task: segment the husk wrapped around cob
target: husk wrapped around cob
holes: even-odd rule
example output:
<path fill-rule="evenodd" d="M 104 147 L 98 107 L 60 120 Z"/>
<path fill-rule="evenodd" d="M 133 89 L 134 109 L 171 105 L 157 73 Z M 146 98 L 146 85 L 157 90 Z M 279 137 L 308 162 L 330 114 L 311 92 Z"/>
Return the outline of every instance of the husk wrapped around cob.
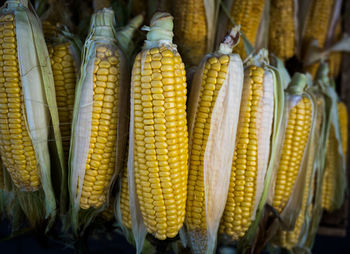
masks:
<path fill-rule="evenodd" d="M 76 93 L 73 117 L 71 146 L 69 160 L 69 185 L 71 198 L 72 220 L 73 230 L 76 234 L 87 226 L 97 213 L 103 210 L 108 204 L 110 190 L 115 178 L 120 170 L 122 160 L 126 142 L 126 123 L 128 88 L 127 66 L 124 55 L 117 45 L 116 33 L 114 29 L 114 12 L 108 8 L 94 13 L 91 22 L 90 33 L 84 45 L 82 57 L 82 63 L 78 85 L 76 89 Z"/>
<path fill-rule="evenodd" d="M 314 127 L 310 132 L 309 151 L 305 158 L 306 162 L 305 179 L 304 188 L 301 201 L 301 206 L 293 230 L 278 230 L 272 242 L 277 245 L 286 249 L 297 252 L 303 250 L 308 250 L 307 240 L 312 227 L 313 214 L 315 195 L 317 177 L 322 173 L 319 160 L 321 160 L 323 139 L 324 135 L 323 134 L 326 127 L 326 120 L 325 116 L 326 110 L 325 98 L 321 90 L 318 86 L 314 85 L 307 90 L 311 94 L 315 101 L 315 122 Z"/>
<path fill-rule="evenodd" d="M 1 128 L 0 153 L 3 164 L 9 173 L 14 186 L 12 190 L 24 213 L 32 225 L 38 226 L 47 218 L 49 227 L 56 215 L 56 203 L 51 181 L 50 155 L 48 142 L 49 138 L 55 139 L 55 147 L 53 151 L 57 152 L 58 163 L 55 167 L 55 171 L 59 177 L 56 182 L 62 182 L 66 177 L 60 133 L 58 126 L 58 117 L 53 78 L 47 49 L 41 29 L 39 21 L 33 12 L 27 8 L 28 1 L 7 1 L 1 10 L 0 18 L 2 43 L 1 48 L 1 60 L 2 66 L 0 74 L 1 78 L 0 86 L 1 92 Z M 65 194 L 65 190 L 61 191 L 61 199 Z"/>
<path fill-rule="evenodd" d="M 231 243 L 239 240 L 239 248 L 244 249 L 248 244 L 250 247 L 256 233 L 256 229 L 261 218 L 269 184 L 273 170 L 271 159 L 275 157 L 275 152 L 270 153 L 276 145 L 276 138 L 280 128 L 283 109 L 283 93 L 280 72 L 268 64 L 266 49 L 261 51 L 256 55 L 251 57 L 248 61 L 245 71 L 245 75 L 243 89 L 243 94 L 240 107 L 240 115 L 237 133 L 237 137 L 232 165 L 229 189 L 225 209 L 221 221 L 219 232 L 223 241 L 227 243 Z"/>
<path fill-rule="evenodd" d="M 243 65 L 240 56 L 232 53 L 232 49 L 239 41 L 239 28 L 235 27 L 227 34 L 217 51 L 204 57 L 195 74 L 192 85 L 189 103 L 189 148 L 190 154 L 188 188 L 186 212 L 186 223 L 190 244 L 194 253 L 212 253 L 215 249 L 217 232 L 220 222 L 220 218 L 224 210 L 229 183 L 236 133 L 239 115 L 239 108 L 243 84 Z"/>
<path fill-rule="evenodd" d="M 64 27 L 53 26 L 49 21 L 44 21 L 43 29 L 46 42 L 47 42 L 51 63 L 55 84 L 56 98 L 58 109 L 63 148 L 66 161 L 68 161 L 68 157 L 69 153 L 72 122 L 74 105 L 75 91 L 75 87 L 78 80 L 78 70 L 80 66 L 80 50 L 82 46 L 80 40 L 66 31 Z"/>
<path fill-rule="evenodd" d="M 347 149 L 347 141 L 342 138 L 347 136 L 345 131 L 341 131 L 347 128 L 343 121 L 347 121 L 347 115 L 346 108 L 344 109 L 334 89 L 330 84 L 328 87 L 328 92 L 332 99 L 332 107 L 329 132 L 326 144 L 327 153 L 326 151 L 324 174 L 322 185 L 322 208 L 329 212 L 339 209 L 343 203 L 344 199 L 344 193 L 346 186 L 346 164 L 345 166 L 346 157 L 345 153 Z"/>
<path fill-rule="evenodd" d="M 330 84 L 331 80 L 329 77 L 329 70 L 327 64 L 322 63 L 319 69 L 313 87 L 310 89 L 316 100 L 317 110 L 316 127 L 315 125 L 316 133 L 320 133 L 319 140 L 320 138 L 318 153 L 315 160 L 316 171 L 316 175 L 314 192 L 314 196 L 312 204 L 311 219 L 310 226 L 307 235 L 303 235 L 303 248 L 311 249 L 313 245 L 319 224 L 323 213 L 323 209 L 322 205 L 324 184 L 325 164 L 328 151 L 327 150 L 327 145 L 330 134 L 330 130 L 334 113 L 336 110 L 337 95 L 333 88 Z M 340 179 L 339 184 L 344 186 L 344 179 Z"/>
<path fill-rule="evenodd" d="M 296 73 L 286 91 L 285 111 L 282 130 L 280 134 L 280 145 L 278 149 L 279 153 L 274 163 L 275 166 L 274 179 L 271 185 L 268 201 L 279 215 L 280 220 L 275 220 L 270 230 L 272 235 L 277 228 L 288 230 L 292 229 L 298 216 L 302 203 L 302 199 L 305 187 L 306 178 L 305 177 L 308 166 L 307 154 L 309 154 L 311 133 L 313 133 L 316 109 L 313 97 L 306 91 L 306 78 L 304 74 Z"/>

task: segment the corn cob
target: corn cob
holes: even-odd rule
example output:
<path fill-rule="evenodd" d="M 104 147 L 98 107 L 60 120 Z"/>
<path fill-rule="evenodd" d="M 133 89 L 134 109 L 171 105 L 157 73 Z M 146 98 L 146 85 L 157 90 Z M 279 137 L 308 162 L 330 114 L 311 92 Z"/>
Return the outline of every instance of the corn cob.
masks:
<path fill-rule="evenodd" d="M 175 41 L 178 46 L 183 58 L 186 65 L 198 65 L 201 59 L 206 52 L 207 42 L 207 29 L 205 7 L 203 0 L 179 0 L 174 2 L 173 6 L 175 29 Z"/>
<path fill-rule="evenodd" d="M 195 75 L 194 81 L 192 85 L 190 107 L 190 155 L 187 202 L 186 211 L 186 223 L 191 242 L 192 248 L 195 253 L 202 253 L 205 249 L 210 248 L 211 243 L 208 237 L 209 233 L 216 235 L 217 227 L 219 224 L 221 215 L 225 206 L 226 196 L 229 183 L 222 182 L 220 178 L 229 178 L 234 146 L 234 140 L 230 143 L 231 140 L 230 135 L 235 136 L 239 113 L 238 109 L 233 106 L 240 102 L 243 82 L 243 66 L 240 57 L 236 54 L 232 54 L 232 50 L 239 40 L 239 32 L 238 28 L 232 28 L 230 34 L 226 35 L 218 51 L 212 54 L 208 54 L 203 60 Z M 225 161 L 226 154 L 229 154 L 229 158 L 226 164 L 214 164 L 207 155 L 211 153 L 211 149 L 215 141 L 225 147 L 225 151 L 218 151 L 222 157 L 219 160 L 215 159 L 217 163 L 221 160 Z M 216 188 L 217 196 L 224 196 L 222 203 L 211 191 L 211 186 L 217 186 L 218 181 L 222 185 Z M 233 123 L 229 125 L 230 130 L 220 121 L 231 121 L 233 118 Z M 223 98 L 223 94 L 230 95 L 232 92 L 236 97 L 228 99 Z M 210 232 L 213 223 L 217 224 L 215 232 Z M 222 137 L 226 143 L 221 143 L 219 136 Z M 231 111 L 225 112 L 225 108 L 230 108 Z M 213 175 L 209 176 L 208 171 L 213 172 Z M 231 80 L 232 73 L 237 73 Z M 213 210 L 220 211 L 213 214 Z M 214 157 L 217 155 L 210 154 Z M 215 203 L 211 202 L 215 199 Z M 206 182 L 203 181 L 207 178 Z"/>
<path fill-rule="evenodd" d="M 342 142 L 343 152 L 346 159 L 347 154 L 348 140 L 348 115 L 347 108 L 344 102 L 339 102 L 338 105 L 339 122 L 340 128 L 341 138 Z"/>
<path fill-rule="evenodd" d="M 119 110 L 121 85 L 124 79 L 121 74 L 123 59 L 121 52 L 115 44 L 114 15 L 113 11 L 105 9 L 94 14 L 92 18 L 90 32 L 84 53 L 90 58 L 84 59 L 83 68 L 88 71 L 82 74 L 79 81 L 76 96 L 73 123 L 71 157 L 71 184 L 73 200 L 79 199 L 80 208 L 87 209 L 91 207 L 95 208 L 99 208 L 106 203 L 109 189 L 113 177 L 118 169 L 116 165 L 117 156 L 116 149 L 119 144 L 117 137 L 117 132 L 121 127 L 119 119 L 120 114 Z M 104 41 L 99 41 L 102 32 L 104 36 Z M 89 112 L 86 105 L 92 105 Z"/>
<path fill-rule="evenodd" d="M 341 64 L 342 54 L 341 52 L 332 52 L 329 57 L 329 73 L 330 77 L 336 78 L 339 75 L 340 71 Z M 334 43 L 338 42 L 338 40 L 340 40 L 342 36 L 342 27 L 341 22 L 337 22 L 339 23 L 336 25 L 334 37 L 333 42 Z"/>
<path fill-rule="evenodd" d="M 2 102 L 1 103 L 1 111 L 0 115 L 1 119 L 0 125 L 1 135 L 1 155 L 4 165 L 9 172 L 13 181 L 17 187 L 29 191 L 34 191 L 39 189 L 41 185 L 40 178 L 40 170 L 37 162 L 33 145 L 29 134 L 27 128 L 26 112 L 24 106 L 24 99 L 22 95 L 21 76 L 19 71 L 16 41 L 16 23 L 12 14 L 0 16 L 0 38 L 1 42 L 0 47 L 1 54 L 0 85 Z"/>
<path fill-rule="evenodd" d="M 325 43 L 330 22 L 333 9 L 334 0 L 317 0 L 312 2 L 311 7 L 307 17 L 306 26 L 303 39 L 306 46 L 313 40 L 317 40 L 320 47 L 323 48 Z"/>
<path fill-rule="evenodd" d="M 258 31 L 258 29 L 262 16 L 265 5 L 265 1 L 257 0 L 234 0 L 231 10 L 231 15 L 236 25 L 241 25 L 241 30 L 244 34 L 250 43 L 254 46 L 255 44 L 256 35 Z M 241 56 L 243 58 L 245 58 L 246 54 L 245 52 L 243 40 L 242 39 L 238 46 L 237 51 Z"/>
<path fill-rule="evenodd" d="M 15 198 L 32 226 L 42 225 L 44 218 L 48 223 L 49 228 L 56 214 L 56 202 L 51 180 L 50 156 L 48 142 L 48 134 L 53 134 L 55 149 L 59 163 L 55 172 L 58 185 L 63 184 L 65 177 L 65 168 L 60 134 L 58 126 L 58 115 L 53 84 L 53 78 L 47 49 L 41 29 L 40 22 L 32 9 L 28 9 L 28 1 L 12 0 L 6 2 L 0 10 L 0 93 L 1 100 L 0 107 L 0 149 L 1 159 L 15 186 Z M 62 199 L 64 196 L 64 191 L 57 190 L 61 195 Z"/>
<path fill-rule="evenodd" d="M 132 73 L 132 94 L 134 117 L 133 121 L 134 129 L 134 138 L 133 142 L 136 191 L 139 201 L 141 212 L 148 232 L 154 234 L 156 238 L 163 239 L 176 236 L 184 221 L 187 190 L 187 175 L 188 141 L 186 113 L 186 78 L 184 65 L 178 52 L 172 45 L 172 17 L 166 13 L 156 13 L 151 20 L 151 26 L 147 36 L 146 48 L 136 56 Z M 168 44 L 163 44 L 158 41 L 166 40 Z"/>
<path fill-rule="evenodd" d="M 334 210 L 336 202 L 335 199 L 335 195 L 337 195 L 337 180 L 338 170 L 341 170 L 337 167 L 338 145 L 338 141 L 336 137 L 335 129 L 334 125 L 331 125 L 329 136 L 327 142 L 327 148 L 325 168 L 323 183 L 322 188 L 322 206 L 325 210 L 330 211 Z M 338 111 L 341 139 L 344 156 L 346 159 L 347 151 L 347 123 L 348 119 L 346 105 L 342 102 L 338 102 Z"/>
<path fill-rule="evenodd" d="M 77 67 L 79 64 L 77 57 L 79 54 L 76 50 L 71 41 L 59 32 L 58 28 L 48 21 L 43 21 L 43 30 L 45 38 L 47 42 L 54 79 L 56 95 L 62 139 L 65 158 L 68 158 L 69 149 L 70 145 L 71 125 L 73 114 L 75 90 L 75 86 L 77 79 Z"/>
<path fill-rule="evenodd" d="M 310 131 L 312 116 L 312 105 L 310 99 L 306 97 L 302 97 L 293 107 L 289 109 L 288 119 L 283 142 L 282 150 L 278 168 L 276 182 L 274 188 L 273 206 L 279 213 L 282 212 L 289 200 L 295 184 L 304 155 L 305 147 L 306 147 Z"/>
<path fill-rule="evenodd" d="M 270 8 L 270 24 L 274 24 L 269 27 L 269 48 L 271 52 L 272 52 L 282 59 L 285 60 L 293 56 L 295 48 L 295 37 L 294 14 L 294 0 L 272 0 Z"/>
<path fill-rule="evenodd" d="M 261 179 L 265 178 L 261 174 L 261 165 L 266 158 L 266 155 L 260 154 L 260 136 L 264 129 L 270 130 L 265 134 L 265 139 L 269 139 L 271 132 L 273 105 L 273 87 L 272 78 L 269 72 L 265 72 L 264 68 L 254 65 L 250 65 L 245 72 L 242 101 L 241 102 L 239 123 L 237 133 L 237 139 L 233 158 L 229 189 L 225 210 L 221 220 L 220 229 L 220 233 L 224 233 L 229 236 L 234 240 L 236 240 L 243 236 L 249 227 L 255 214 L 256 205 L 259 201 L 261 192 Z M 263 112 L 269 112 L 268 117 Z M 267 150 L 270 150 L 268 145 Z"/>
<path fill-rule="evenodd" d="M 312 203 L 310 203 L 310 199 L 311 199 L 310 195 L 313 195 L 313 191 L 315 179 L 313 171 L 314 171 L 314 163 L 317 147 L 317 143 L 318 141 L 314 132 L 310 147 L 307 160 L 307 165 L 305 181 L 305 185 L 301 202 L 302 202 L 301 208 L 299 213 L 293 230 L 289 231 L 282 231 L 277 234 L 277 242 L 280 244 L 278 245 L 288 249 L 291 249 L 298 244 L 300 238 L 302 233 L 306 233 L 308 225 L 305 220 L 306 216 L 310 216 L 312 209 Z"/>
<path fill-rule="evenodd" d="M 122 174 L 121 183 L 120 203 L 120 207 L 122 220 L 122 224 L 127 228 L 130 229 L 132 228 L 130 211 L 129 200 L 129 191 L 128 182 L 127 167 L 125 167 Z"/>
<path fill-rule="evenodd" d="M 306 23 L 306 27 L 304 32 L 303 41 L 304 47 L 307 48 L 310 44 L 312 40 L 317 40 L 319 45 L 321 49 L 325 46 L 325 43 L 330 22 L 333 9 L 334 0 L 314 0 L 312 2 L 310 10 L 307 17 Z M 319 64 L 320 63 L 315 63 L 305 69 L 307 71 L 314 77 L 315 77 Z"/>

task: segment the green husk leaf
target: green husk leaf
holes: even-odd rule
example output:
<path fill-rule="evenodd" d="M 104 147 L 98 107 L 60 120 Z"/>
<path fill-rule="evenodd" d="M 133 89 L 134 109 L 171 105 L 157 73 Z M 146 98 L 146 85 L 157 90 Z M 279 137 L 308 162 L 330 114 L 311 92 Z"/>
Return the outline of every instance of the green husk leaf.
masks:
<path fill-rule="evenodd" d="M 132 19 L 126 26 L 121 29 L 117 31 L 117 39 L 121 48 L 125 54 L 129 57 L 131 57 L 131 55 L 135 48 L 135 45 L 132 40 L 134 32 L 140 27 L 143 22 L 143 15 L 140 14 Z"/>

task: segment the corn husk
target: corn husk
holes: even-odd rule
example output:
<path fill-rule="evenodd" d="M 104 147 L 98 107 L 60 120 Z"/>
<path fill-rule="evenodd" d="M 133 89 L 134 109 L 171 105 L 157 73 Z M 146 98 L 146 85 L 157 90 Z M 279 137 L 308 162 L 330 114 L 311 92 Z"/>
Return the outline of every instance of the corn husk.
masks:
<path fill-rule="evenodd" d="M 109 194 L 115 179 L 119 173 L 123 158 L 123 154 L 126 142 L 126 135 L 123 135 L 127 129 L 125 119 L 126 115 L 128 91 L 128 83 L 127 66 L 123 54 L 117 45 L 116 32 L 114 28 L 114 14 L 112 10 L 108 9 L 104 9 L 94 14 L 91 21 L 90 34 L 85 42 L 82 54 L 82 63 L 80 73 L 80 78 L 76 89 L 76 93 L 73 117 L 71 146 L 69 158 L 69 176 L 68 180 L 70 195 L 71 216 L 73 233 L 77 235 L 81 232 L 83 232 L 97 214 L 102 211 L 108 206 Z M 85 167 L 88 154 L 90 139 L 92 113 L 93 83 L 92 76 L 97 46 L 104 46 L 112 50 L 118 50 L 121 60 L 120 64 L 121 68 L 118 109 L 117 139 L 116 142 L 116 156 L 115 171 L 108 188 L 107 192 L 106 203 L 99 208 L 92 208 L 85 210 L 80 210 L 80 201 L 85 172 Z"/>
<path fill-rule="evenodd" d="M 42 223 L 44 219 L 47 219 L 47 230 L 52 224 L 56 214 L 56 202 L 51 180 L 51 174 L 49 150 L 48 143 L 49 135 L 52 134 L 55 140 L 56 150 L 60 162 L 56 170 L 63 180 L 65 176 L 65 166 L 63 163 L 63 153 L 59 128 L 58 125 L 58 116 L 53 78 L 46 45 L 43 36 L 38 18 L 32 9 L 28 9 L 28 1 L 7 1 L 1 9 L 1 14 L 13 13 L 15 17 L 16 25 L 17 46 L 19 66 L 19 70 L 21 74 L 21 81 L 26 109 L 26 117 L 28 130 L 31 136 L 36 156 L 40 169 L 42 188 L 34 192 L 25 192 L 15 187 L 14 190 L 15 195 L 26 216 L 30 221 L 32 225 L 38 225 Z M 48 128 L 51 121 L 52 129 Z"/>
<path fill-rule="evenodd" d="M 230 59 L 226 78 L 217 97 L 216 102 L 211 117 L 211 124 L 207 144 L 205 150 L 203 171 L 204 169 L 205 200 L 207 229 L 203 232 L 188 230 L 187 233 L 191 247 L 195 253 L 210 253 L 214 252 L 216 245 L 216 237 L 221 217 L 225 207 L 231 171 L 235 140 L 239 116 L 239 107 L 241 98 L 243 83 L 243 65 L 240 56 L 232 53 L 232 49 L 239 41 L 239 28 L 237 27 L 232 29 L 231 33 L 225 38 L 218 51 L 207 55 L 203 58 L 199 67 L 194 75 L 189 101 L 189 146 L 191 152 L 194 121 L 198 108 L 202 83 L 202 77 L 205 64 L 210 57 L 215 56 L 228 55 Z"/>
<path fill-rule="evenodd" d="M 305 178 L 308 164 L 307 156 L 310 152 L 311 135 L 309 133 L 308 141 L 307 141 L 302 160 L 299 168 L 299 172 L 292 190 L 290 198 L 281 213 L 279 214 L 275 211 L 277 218 L 275 218 L 271 225 L 267 230 L 268 239 L 274 236 L 277 230 L 291 230 L 294 226 L 301 207 L 306 177 Z M 272 183 L 270 187 L 268 202 L 271 206 L 273 200 L 275 180 L 277 175 L 277 170 L 279 166 L 280 154 L 282 142 L 284 138 L 286 126 L 287 124 L 288 114 L 291 108 L 296 105 L 297 102 L 304 97 L 309 98 L 312 104 L 312 120 L 310 129 L 310 133 L 314 133 L 316 110 L 316 106 L 313 98 L 306 89 L 307 77 L 302 74 L 298 73 L 294 75 L 292 80 L 286 91 L 285 109 L 282 122 L 282 127 L 279 138 L 279 146 L 276 148 L 279 152 L 275 159 L 274 164 L 275 169 Z"/>
<path fill-rule="evenodd" d="M 279 136 L 282 131 L 282 124 L 285 101 L 284 89 L 290 81 L 289 75 L 280 59 L 276 58 L 274 59 L 276 63 L 276 67 L 269 64 L 267 57 L 267 50 L 260 50 L 260 58 L 257 63 L 265 69 L 265 72 L 271 73 L 273 80 L 273 96 L 274 100 L 272 129 L 269 148 L 265 147 L 269 152 L 267 163 L 263 180 L 263 184 L 261 184 L 261 193 L 257 201 L 255 216 L 252 220 L 252 223 L 243 239 L 239 242 L 238 247 L 240 251 L 245 252 L 250 248 L 252 252 L 259 247 L 252 243 L 256 242 L 256 238 L 261 234 L 259 226 L 264 215 L 264 208 L 268 197 L 270 184 L 273 179 L 274 171 L 274 165 L 275 159 L 278 154 Z"/>

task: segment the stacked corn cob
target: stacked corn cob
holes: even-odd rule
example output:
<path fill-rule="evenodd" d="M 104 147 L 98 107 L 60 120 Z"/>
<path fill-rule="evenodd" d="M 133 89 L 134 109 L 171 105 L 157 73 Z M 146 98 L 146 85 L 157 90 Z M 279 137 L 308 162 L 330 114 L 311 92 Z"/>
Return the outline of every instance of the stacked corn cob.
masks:
<path fill-rule="evenodd" d="M 54 79 L 56 95 L 62 140 L 65 158 L 68 159 L 71 131 L 71 124 L 73 116 L 75 89 L 77 78 L 78 67 L 80 64 L 79 53 L 79 45 L 76 45 L 73 40 L 59 31 L 58 27 L 54 26 L 48 21 L 43 21 L 43 31 L 48 47 L 51 63 Z"/>
<path fill-rule="evenodd" d="M 302 196 L 306 187 L 305 186 L 305 178 L 301 177 L 306 173 L 307 167 L 311 168 L 312 163 L 309 165 L 305 162 L 308 149 L 308 141 L 311 136 L 311 127 L 313 123 L 314 111 L 313 101 L 309 95 L 304 92 L 306 84 L 306 79 L 304 75 L 298 73 L 293 76 L 292 81 L 288 88 L 288 92 L 285 104 L 285 116 L 284 131 L 281 132 L 281 142 L 279 148 L 280 155 L 275 163 L 276 170 L 275 177 L 270 195 L 270 201 L 272 205 L 281 216 L 282 220 L 288 228 L 292 228 L 302 205 Z"/>
<path fill-rule="evenodd" d="M 84 210 L 94 207 L 98 213 L 101 207 L 108 204 L 109 189 L 115 176 L 118 174 L 120 161 L 122 157 L 125 143 L 124 135 L 119 135 L 126 129 L 124 116 L 127 86 L 127 71 L 123 54 L 116 44 L 116 33 L 114 29 L 114 13 L 107 8 L 94 14 L 91 23 L 90 34 L 85 44 L 83 54 L 83 60 L 80 77 L 77 88 L 73 119 L 72 140 L 70 155 L 70 178 L 71 200 L 73 208 L 73 218 L 75 222 L 73 226 L 75 231 L 79 229 L 79 212 L 80 208 Z"/>
<path fill-rule="evenodd" d="M 50 177 L 50 157 L 48 145 L 49 123 L 51 121 L 60 164 L 56 171 L 62 179 L 66 178 L 63 162 L 60 134 L 58 127 L 58 116 L 50 64 L 47 60 L 49 59 L 48 53 L 39 22 L 34 13 L 27 8 L 28 4 L 26 1 L 7 1 L 1 10 L 0 19 L 0 36 L 1 40 L 0 49 L 0 57 L 1 61 L 0 76 L 1 103 L 0 122 L 0 152 L 2 161 L 5 167 L 10 174 L 12 181 L 18 190 L 16 195 L 23 210 L 32 224 L 41 223 L 45 214 L 51 217 L 50 224 L 55 215 L 56 204 Z M 45 203 L 41 202 L 39 198 L 45 197 Z"/>
<path fill-rule="evenodd" d="M 294 15 L 295 11 L 294 0 L 272 0 L 270 8 L 270 24 L 274 24 L 269 26 L 269 49 L 277 56 L 284 60 L 288 59 L 294 55 L 295 45 L 295 24 Z"/>
<path fill-rule="evenodd" d="M 192 248 L 196 252 L 202 252 L 212 248 L 213 241 L 209 236 L 216 235 L 222 213 L 224 209 L 229 182 L 229 178 L 233 153 L 235 136 L 239 113 L 238 108 L 234 106 L 240 103 L 243 80 L 243 68 L 241 58 L 236 54 L 232 54 L 232 49 L 239 41 L 239 30 L 235 27 L 223 40 L 218 51 L 205 57 L 196 73 L 195 79 L 192 85 L 190 107 L 190 154 L 188 191 L 186 213 L 186 223 L 190 236 Z M 225 150 L 211 151 L 215 141 L 220 143 Z M 224 98 L 233 94 L 233 98 Z M 217 152 L 220 158 L 215 157 Z M 227 163 L 224 158 L 228 158 Z M 207 155 L 211 154 L 212 158 Z"/>
<path fill-rule="evenodd" d="M 270 151 L 270 141 L 272 126 L 272 122 L 274 107 L 274 86 L 272 74 L 269 70 L 265 69 L 262 63 L 254 63 L 246 68 L 244 82 L 242 99 L 240 109 L 240 116 L 237 133 L 237 138 L 232 165 L 229 190 L 225 210 L 221 220 L 220 233 L 228 235 L 231 239 L 236 240 L 244 236 L 255 216 L 257 206 L 260 200 L 264 184 L 265 173 L 266 173 Z"/>
<path fill-rule="evenodd" d="M 206 16 L 205 5 L 203 0 L 180 0 L 178 1 L 174 1 L 173 6 L 174 19 L 175 29 L 175 41 L 179 47 L 179 49 L 182 54 L 185 63 L 189 65 L 198 65 L 200 61 L 205 54 L 207 49 L 207 23 Z"/>
<path fill-rule="evenodd" d="M 339 160 L 339 141 L 342 143 L 342 152 L 345 160 L 347 153 L 347 110 L 345 104 L 342 102 L 338 102 L 338 113 L 340 137 L 342 139 L 338 140 L 336 132 L 337 128 L 333 123 L 331 126 L 329 136 L 327 142 L 327 150 L 325 168 L 323 184 L 322 189 L 322 207 L 326 210 L 331 212 L 336 209 L 340 205 L 337 201 L 337 197 L 339 189 L 337 186 L 340 185 L 338 179 L 341 169 L 338 162 Z M 343 191 L 342 189 L 339 191 Z"/>
<path fill-rule="evenodd" d="M 136 191 L 142 215 L 148 232 L 153 234 L 159 239 L 171 238 L 176 236 L 184 221 L 187 190 L 187 175 L 188 141 L 186 113 L 186 76 L 181 57 L 172 43 L 172 17 L 166 13 L 156 13 L 151 20 L 151 25 L 145 43 L 145 49 L 137 55 L 133 66 L 132 77 L 131 104 L 133 113 L 131 119 L 133 131 L 130 135 L 134 138 L 129 140 L 131 148 L 134 152 L 133 156 L 135 177 Z"/>
<path fill-rule="evenodd" d="M 305 29 L 303 37 L 303 46 L 306 50 L 309 47 L 312 40 L 317 40 L 318 44 L 322 50 L 325 45 L 326 39 L 332 15 L 334 6 L 334 0 L 313 0 L 307 18 L 305 26 Z M 319 64 L 320 63 L 316 63 L 306 67 L 306 71 L 310 72 L 311 76 L 315 77 Z"/>
<path fill-rule="evenodd" d="M 259 26 L 263 13 L 265 5 L 265 1 L 257 0 L 237 0 L 233 2 L 231 10 L 231 16 L 236 25 L 241 25 L 241 30 L 250 44 L 254 47 Z M 238 46 L 237 51 L 241 56 L 242 58 L 246 58 L 246 54 L 244 44 L 242 39 Z"/>

